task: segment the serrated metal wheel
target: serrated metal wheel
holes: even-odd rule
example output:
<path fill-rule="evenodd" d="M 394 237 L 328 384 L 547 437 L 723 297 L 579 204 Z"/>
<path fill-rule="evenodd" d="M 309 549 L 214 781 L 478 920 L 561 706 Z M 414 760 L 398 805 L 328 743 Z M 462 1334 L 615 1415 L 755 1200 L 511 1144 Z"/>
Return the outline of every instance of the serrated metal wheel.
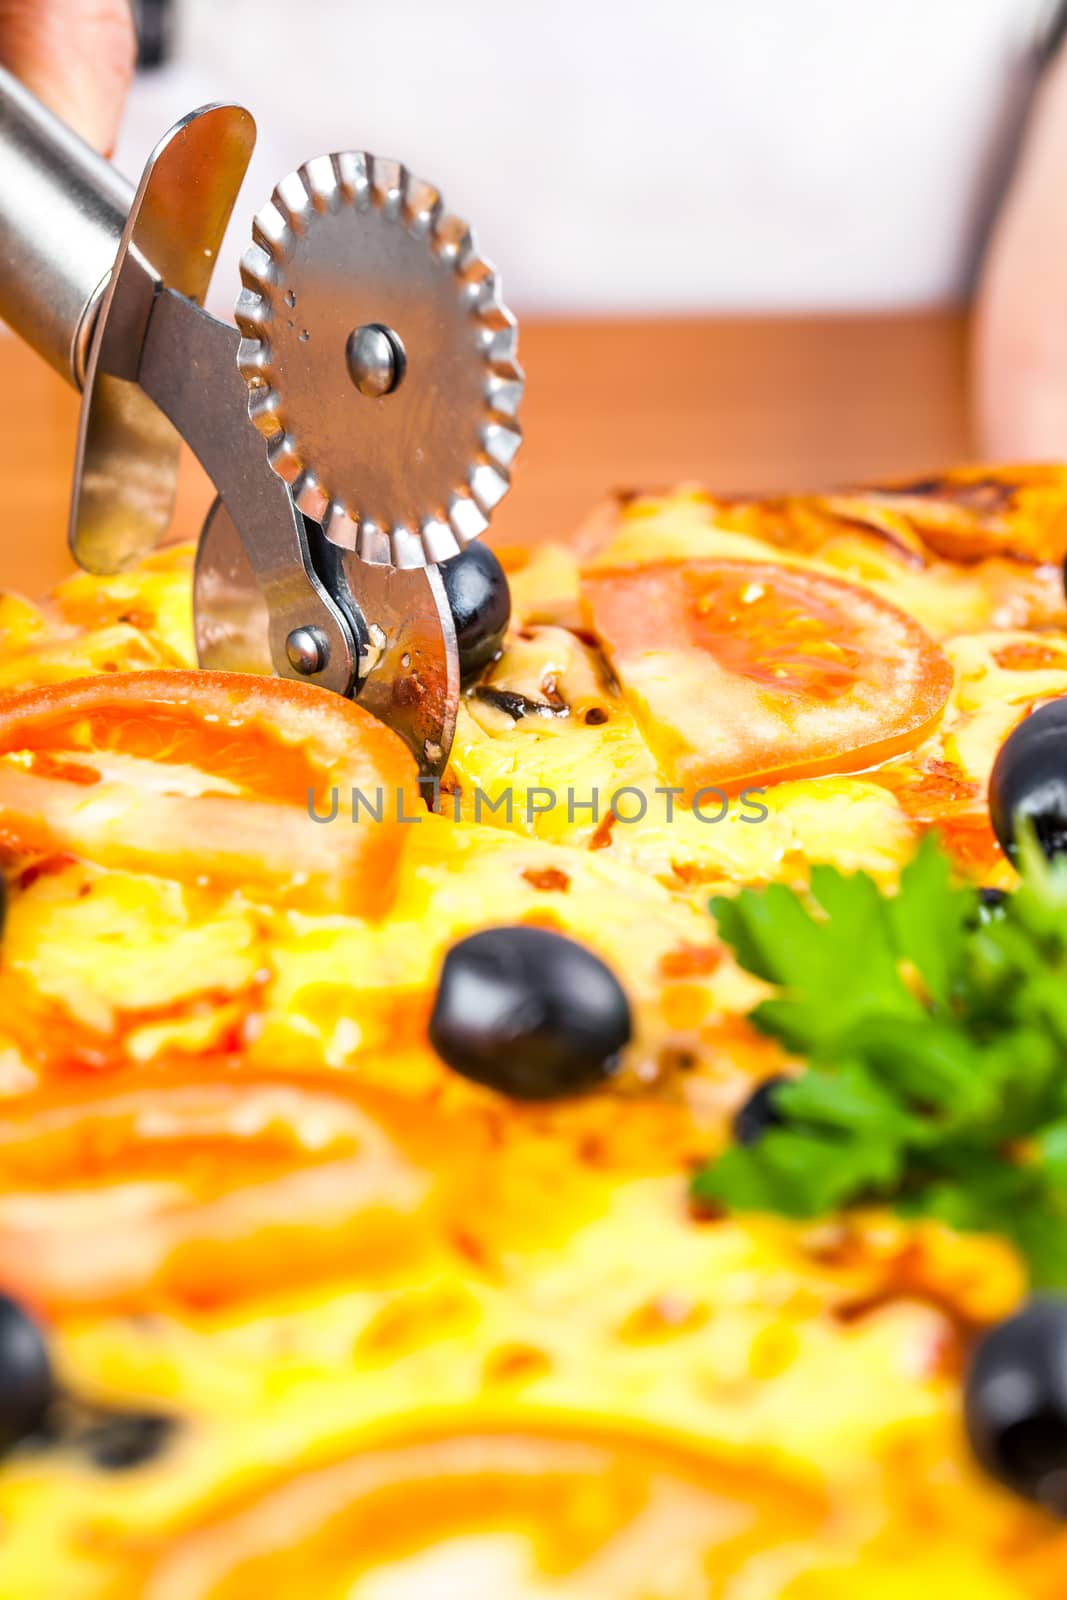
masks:
<path fill-rule="evenodd" d="M 490 513 L 509 488 L 511 462 L 522 439 L 516 418 L 523 385 L 514 319 L 502 303 L 494 269 L 479 257 L 470 228 L 444 211 L 439 193 L 395 162 L 350 152 L 313 159 L 280 183 L 253 225 L 254 243 L 245 254 L 236 317 L 242 335 L 238 360 L 249 389 L 249 415 L 266 438 L 269 459 L 305 513 L 322 525 L 327 538 L 367 562 L 409 568 L 445 561 L 485 530 Z"/>

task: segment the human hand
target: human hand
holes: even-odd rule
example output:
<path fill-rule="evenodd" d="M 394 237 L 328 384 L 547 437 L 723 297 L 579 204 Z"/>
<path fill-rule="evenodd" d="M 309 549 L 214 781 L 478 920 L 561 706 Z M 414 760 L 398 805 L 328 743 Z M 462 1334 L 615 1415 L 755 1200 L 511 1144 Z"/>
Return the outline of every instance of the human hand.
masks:
<path fill-rule="evenodd" d="M 1067 47 L 1062 47 L 1041 85 L 1019 163 L 993 233 L 981 279 L 976 310 L 974 353 L 975 408 L 980 452 L 991 460 L 1067 460 Z"/>
<path fill-rule="evenodd" d="M 94 146 L 106 153 L 112 149 L 134 68 L 137 47 L 129 0 L 0 0 L 0 61 L 52 110 Z"/>

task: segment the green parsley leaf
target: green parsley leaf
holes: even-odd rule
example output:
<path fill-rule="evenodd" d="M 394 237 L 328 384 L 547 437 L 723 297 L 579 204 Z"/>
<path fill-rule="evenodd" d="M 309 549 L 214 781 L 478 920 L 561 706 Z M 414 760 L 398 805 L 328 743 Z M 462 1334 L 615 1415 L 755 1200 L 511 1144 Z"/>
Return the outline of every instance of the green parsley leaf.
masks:
<path fill-rule="evenodd" d="M 953 884 L 949 861 L 929 835 L 903 872 L 896 894 L 886 895 L 864 874 L 846 876 L 827 866 L 815 867 L 805 895 L 779 885 L 712 901 L 720 932 L 742 965 L 777 989 L 751 1013 L 755 1026 L 807 1060 L 807 1070 L 775 1092 L 782 1121 L 749 1146 L 733 1146 L 697 1172 L 691 1187 L 697 1202 L 740 1211 L 773 1211 L 789 1217 L 814 1217 L 855 1204 L 885 1203 L 908 1215 L 936 1217 L 957 1229 L 1001 1233 L 1018 1247 L 1036 1284 L 1067 1288 L 1067 863 L 1048 864 L 1032 838 L 1022 840 L 1020 888 L 1006 900 L 1001 915 L 982 921 L 974 890 Z"/>
<path fill-rule="evenodd" d="M 923 981 L 930 998 L 942 1007 L 950 1003 L 953 985 L 963 963 L 968 931 L 974 916 L 973 894 L 953 889 L 950 863 L 931 832 L 925 836 L 911 862 L 902 870 L 899 894 L 886 902 L 896 950 L 907 954 Z"/>

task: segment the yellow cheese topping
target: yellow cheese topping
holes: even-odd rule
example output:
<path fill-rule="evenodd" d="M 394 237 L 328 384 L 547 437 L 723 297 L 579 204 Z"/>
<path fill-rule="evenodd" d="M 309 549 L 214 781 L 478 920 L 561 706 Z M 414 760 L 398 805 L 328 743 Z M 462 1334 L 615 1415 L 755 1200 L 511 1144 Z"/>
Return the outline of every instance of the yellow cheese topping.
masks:
<path fill-rule="evenodd" d="M 963 876 L 1008 887 L 1014 876 L 990 837 L 984 791 L 1000 743 L 1032 706 L 1067 692 L 1067 619 L 1058 564 L 1067 538 L 1067 472 L 962 473 L 909 489 L 761 504 L 716 501 L 696 490 L 633 500 L 593 520 L 576 547 L 506 553 L 515 611 L 504 652 L 466 696 L 437 811 L 407 828 L 391 910 L 378 920 L 295 908 L 243 891 L 100 867 L 76 857 L 7 860 L 9 905 L 0 958 L 0 1265 L 40 1285 L 60 1381 L 81 1404 L 170 1414 L 175 1427 L 153 1459 L 119 1473 L 92 1464 L 75 1423 L 0 1462 L 0 1596 L 21 1600 L 444 1600 L 842 1600 L 966 1594 L 976 1600 L 1058 1600 L 1067 1585 L 1067 1532 L 985 1479 L 968 1455 L 960 1417 L 960 1374 L 973 1333 L 1020 1303 L 1022 1267 L 1006 1244 L 871 1212 L 814 1225 L 690 1214 L 688 1172 L 729 1137 L 730 1115 L 783 1058 L 743 1020 L 763 991 L 718 942 L 706 900 L 745 884 L 802 883 L 814 861 L 867 872 L 890 888 L 924 828 L 938 827 Z M 783 563 L 859 584 L 913 617 L 948 654 L 953 684 L 943 715 L 921 743 L 875 768 L 771 783 L 712 822 L 667 799 L 665 775 L 582 610 L 582 573 L 722 559 Z M 427 1048 L 426 1024 L 443 955 L 463 935 L 506 922 L 566 932 L 603 957 L 628 990 L 636 1028 L 620 1074 L 604 1092 L 553 1105 L 515 1105 L 450 1073 Z M 118 578 L 71 577 L 47 603 L 0 599 L 0 692 L 97 673 L 193 665 L 189 550 L 173 550 Z M 116 758 L 113 778 L 172 795 L 202 787 L 194 768 L 139 771 Z"/>

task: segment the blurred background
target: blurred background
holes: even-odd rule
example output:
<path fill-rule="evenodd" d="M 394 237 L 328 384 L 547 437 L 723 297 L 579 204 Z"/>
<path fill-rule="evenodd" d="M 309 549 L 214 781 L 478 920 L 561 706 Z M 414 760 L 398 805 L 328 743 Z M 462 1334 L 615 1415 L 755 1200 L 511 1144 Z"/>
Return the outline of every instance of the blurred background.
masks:
<path fill-rule="evenodd" d="M 442 189 L 450 206 L 476 220 L 521 315 L 901 309 L 961 299 L 1007 167 L 1029 91 L 1034 44 L 1048 6 L 1036 0 L 662 0 L 652 6 L 597 0 L 344 0 L 139 0 L 144 57 L 158 64 L 136 82 L 115 156 L 135 178 L 160 131 L 195 104 L 231 97 L 250 107 L 260 127 L 246 194 L 252 209 L 266 200 L 278 179 L 313 154 L 348 146 L 397 157 Z M 237 218 L 215 282 L 221 305 L 230 301 L 249 224 Z"/>
<path fill-rule="evenodd" d="M 234 98 L 254 111 L 260 140 L 213 283 L 212 309 L 229 315 L 252 216 L 281 177 L 311 155 L 349 146 L 397 157 L 441 189 L 449 206 L 472 222 L 522 322 L 521 352 L 528 372 L 527 442 L 495 533 L 503 539 L 560 536 L 611 487 L 699 478 L 722 490 L 747 491 L 925 471 L 975 451 L 967 391 L 966 305 L 1023 136 L 1036 85 L 1062 28 L 1063 6 L 1039 0 L 660 0 L 653 6 L 594 0 L 386 0 L 135 0 L 141 62 L 113 159 L 134 180 L 159 133 L 195 104 Z M 26 401 L 65 419 L 70 403 L 43 374 Z M 192 533 L 204 492 L 192 473 L 180 503 L 184 531 Z M 29 442 L 29 471 L 55 471 Z"/>

